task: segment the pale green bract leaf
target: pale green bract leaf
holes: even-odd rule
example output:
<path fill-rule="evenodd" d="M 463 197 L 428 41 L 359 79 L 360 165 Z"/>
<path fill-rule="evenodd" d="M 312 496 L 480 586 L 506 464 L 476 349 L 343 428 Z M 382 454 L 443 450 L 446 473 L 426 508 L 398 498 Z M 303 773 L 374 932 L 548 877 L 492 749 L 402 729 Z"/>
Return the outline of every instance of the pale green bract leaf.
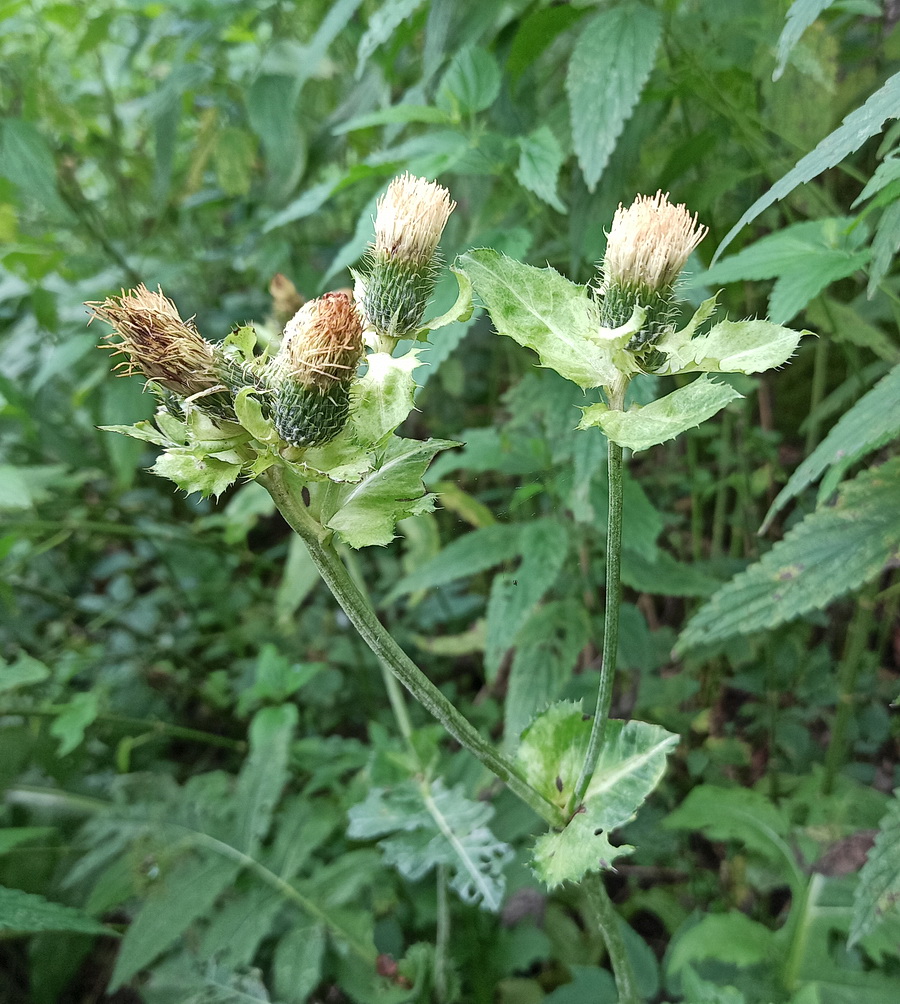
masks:
<path fill-rule="evenodd" d="M 619 445 L 637 452 L 674 438 L 688 429 L 699 425 L 714 415 L 731 401 L 742 396 L 728 384 L 718 383 L 704 376 L 643 407 L 628 411 L 613 411 L 603 404 L 596 404 L 584 409 L 579 429 L 599 426 L 608 438 Z"/>
<path fill-rule="evenodd" d="M 420 364 L 418 359 L 419 349 L 413 348 L 403 356 L 394 357 L 385 352 L 372 353 L 367 357 L 368 369 L 364 376 L 353 384 L 351 392 L 351 408 L 350 421 L 357 438 L 362 443 L 380 447 L 402 422 L 406 419 L 413 407 L 416 384 L 412 374 L 414 369 Z"/>
<path fill-rule="evenodd" d="M 272 421 L 264 416 L 261 404 L 256 395 L 257 391 L 251 387 L 245 387 L 236 395 L 234 404 L 235 412 L 241 425 L 252 437 L 261 443 L 270 443 L 279 441 L 279 437 Z"/>
<path fill-rule="evenodd" d="M 375 454 L 358 443 L 349 424 L 334 440 L 321 446 L 285 452 L 284 457 L 286 465 L 306 480 L 329 480 L 337 484 L 358 484 L 367 472 L 371 471 L 375 463 Z"/>
<path fill-rule="evenodd" d="M 459 289 L 457 299 L 449 309 L 437 317 L 425 323 L 419 334 L 419 338 L 431 331 L 437 330 L 456 322 L 467 322 L 471 317 L 474 309 L 472 284 L 464 272 L 452 267 L 448 270 L 456 277 Z"/>
<path fill-rule="evenodd" d="M 734 372 L 748 374 L 762 372 L 782 365 L 788 361 L 796 349 L 802 336 L 811 332 L 794 330 L 763 320 L 729 321 L 725 320 L 715 325 L 707 334 L 688 340 L 683 339 L 681 331 L 661 341 L 658 347 L 667 357 L 667 361 L 656 371 L 659 375 L 670 375 L 689 372 L 724 373 Z"/>
<path fill-rule="evenodd" d="M 149 421 L 144 420 L 130 426 L 120 425 L 98 426 L 99 431 L 110 431 L 159 446 L 167 447 L 173 444 L 168 436 L 161 432 Z"/>
<path fill-rule="evenodd" d="M 210 456 L 198 456 L 189 449 L 171 449 L 159 457 L 151 469 L 153 473 L 171 480 L 182 490 L 189 494 L 197 492 L 203 497 L 218 496 L 237 480 L 241 472 L 241 465 Z"/>
<path fill-rule="evenodd" d="M 632 850 L 625 845 L 614 847 L 608 840 L 608 833 L 630 821 L 664 774 L 667 756 L 679 737 L 658 726 L 636 721 L 609 720 L 607 724 L 601 755 L 583 802 L 583 810 L 576 813 L 563 831 L 545 834 L 535 846 L 534 866 L 537 874 L 551 889 L 565 881 L 579 882 L 586 874 L 604 869 L 617 857 Z M 552 706 L 524 732 L 516 759 L 527 781 L 551 802 L 565 809 L 581 771 L 591 732 L 591 721 L 584 716 L 581 703 L 562 702 Z"/>
<path fill-rule="evenodd" d="M 618 4 L 597 14 L 579 33 L 569 64 L 566 83 L 571 115 L 573 143 L 588 189 L 593 191 L 607 164 L 620 134 L 634 107 L 654 65 L 661 35 L 661 19 L 657 12 L 641 3 Z"/>
<path fill-rule="evenodd" d="M 541 269 L 526 265 L 489 249 L 470 251 L 460 257 L 459 264 L 488 310 L 498 332 L 537 352 L 542 366 L 548 367 L 585 389 L 609 385 L 619 380 L 621 372 L 637 371 L 622 345 L 640 327 L 633 322 L 624 329 L 604 329 L 600 322 L 599 309 L 586 288 L 573 283 L 551 268 Z"/>
<path fill-rule="evenodd" d="M 418 441 L 395 438 L 388 443 L 375 469 L 367 473 L 357 484 L 343 486 L 332 502 L 330 517 L 324 522 L 327 527 L 336 531 L 342 541 L 355 548 L 372 545 L 386 545 L 393 539 L 396 523 L 405 517 L 429 511 L 433 508 L 434 497 L 426 492 L 422 479 L 429 463 L 437 452 L 457 446 L 454 442 L 439 440 Z"/>

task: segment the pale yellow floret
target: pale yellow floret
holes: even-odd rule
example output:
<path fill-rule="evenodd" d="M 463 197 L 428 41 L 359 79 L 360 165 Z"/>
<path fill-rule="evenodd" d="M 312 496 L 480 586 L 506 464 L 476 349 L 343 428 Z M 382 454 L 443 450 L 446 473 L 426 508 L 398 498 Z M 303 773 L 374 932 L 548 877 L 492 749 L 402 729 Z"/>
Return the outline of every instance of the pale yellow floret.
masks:
<path fill-rule="evenodd" d="M 377 205 L 374 252 L 375 257 L 389 257 L 420 264 L 429 263 L 433 257 L 447 221 L 456 204 L 450 198 L 449 191 L 441 185 L 407 174 L 394 178 Z"/>
<path fill-rule="evenodd" d="M 698 223 L 696 215 L 692 216 L 683 204 L 671 205 L 667 194 L 658 191 L 655 196 L 638 196 L 626 210 L 620 203 L 608 235 L 607 248 L 602 267 L 604 290 L 614 285 L 660 291 L 670 288 L 675 282 L 692 252 L 707 234 L 708 228 Z"/>

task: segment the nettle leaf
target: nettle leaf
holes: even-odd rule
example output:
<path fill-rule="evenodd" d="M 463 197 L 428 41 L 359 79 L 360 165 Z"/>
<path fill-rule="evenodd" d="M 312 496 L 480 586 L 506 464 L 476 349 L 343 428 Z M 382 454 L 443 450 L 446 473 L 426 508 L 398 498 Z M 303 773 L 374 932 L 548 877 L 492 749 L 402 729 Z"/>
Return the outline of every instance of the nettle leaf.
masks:
<path fill-rule="evenodd" d="M 454 442 L 439 440 L 419 441 L 393 438 L 379 457 L 375 469 L 365 474 L 357 484 L 341 486 L 332 501 L 331 514 L 325 525 L 336 532 L 342 541 L 355 548 L 373 545 L 387 545 L 393 538 L 398 520 L 434 509 L 434 496 L 427 493 L 422 479 L 429 463 L 436 453 L 457 446 Z"/>
<path fill-rule="evenodd" d="M 790 193 L 796 187 L 811 180 L 826 170 L 835 166 L 872 136 L 880 132 L 886 120 L 898 117 L 900 106 L 900 73 L 896 73 L 859 108 L 847 115 L 840 126 L 818 144 L 814 150 L 805 156 L 765 194 L 754 202 L 727 234 L 717 250 L 713 260 L 714 264 L 739 231 L 767 208 Z"/>
<path fill-rule="evenodd" d="M 859 882 L 855 890 L 852 920 L 849 935 L 850 948 L 878 927 L 890 913 L 896 914 L 900 903 L 900 789 L 896 789 L 887 811 L 881 821 L 878 835 L 859 876 Z"/>
<path fill-rule="evenodd" d="M 413 408 L 416 383 L 412 375 L 414 369 L 419 365 L 419 349 L 414 348 L 403 356 L 395 357 L 385 352 L 372 353 L 367 358 L 368 369 L 362 378 L 354 382 L 351 391 L 351 407 L 350 422 L 360 443 L 383 446 L 387 439 L 407 417 Z"/>
<path fill-rule="evenodd" d="M 495 57 L 485 49 L 469 45 L 454 57 L 441 80 L 436 100 L 438 107 L 454 114 L 473 114 L 491 106 L 499 93 L 501 84 L 501 73 Z"/>
<path fill-rule="evenodd" d="M 593 191 L 606 166 L 625 123 L 629 118 L 654 65 L 661 35 L 661 19 L 657 12 L 642 4 L 628 3 L 617 5 L 598 14 L 581 28 L 569 64 L 566 83 L 570 108 L 573 142 L 588 189 Z"/>
<path fill-rule="evenodd" d="M 842 486 L 835 505 L 818 509 L 791 530 L 764 557 L 723 587 L 690 621 L 678 641 L 675 651 L 683 653 L 696 646 L 720 642 L 736 635 L 765 630 L 821 607 L 873 578 L 900 553 L 900 515 L 896 502 L 900 489 L 900 457 L 894 457 L 881 466 L 868 471 Z"/>
<path fill-rule="evenodd" d="M 465 902 L 478 904 L 492 911 L 499 911 L 505 886 L 504 868 L 514 855 L 512 849 L 493 835 L 487 825 L 495 811 L 489 803 L 467 799 L 460 786 L 448 790 L 440 779 L 428 784 L 411 779 L 389 789 L 374 788 L 363 802 L 350 808 L 348 836 L 358 840 L 381 838 L 378 843 L 388 861 L 408 880 L 417 881 L 441 863 L 449 868 L 451 886 Z"/>
<path fill-rule="evenodd" d="M 716 382 L 704 376 L 643 407 L 625 411 L 615 411 L 600 403 L 585 408 L 579 428 L 585 429 L 598 425 L 609 439 L 621 446 L 636 452 L 675 438 L 686 430 L 699 425 L 717 413 L 730 402 L 742 396 L 731 385 Z"/>
<path fill-rule="evenodd" d="M 773 962 L 778 951 L 774 932 L 738 911 L 731 911 L 724 914 L 709 914 L 675 940 L 668 958 L 667 969 L 670 974 L 677 974 L 691 963 L 713 959 L 721 963 L 730 963 L 741 967 Z"/>
<path fill-rule="evenodd" d="M 534 864 L 536 873 L 551 888 L 566 881 L 579 882 L 586 874 L 607 868 L 614 859 L 631 851 L 629 846 L 613 846 L 608 839 L 609 833 L 629 821 L 661 779 L 666 765 L 666 758 L 679 737 L 658 726 L 636 721 L 624 722 L 611 719 L 607 724 L 603 746 L 598 764 L 583 801 L 583 809 L 576 812 L 564 830 L 547 834 L 539 839 L 535 847 Z M 517 760 L 527 780 L 551 802 L 565 809 L 580 774 L 589 741 L 592 721 L 584 716 L 581 703 L 561 702 L 548 709 L 524 733 L 517 754 Z"/>
<path fill-rule="evenodd" d="M 833 4 L 836 0 L 794 0 L 787 14 L 785 25 L 779 38 L 777 49 L 777 64 L 772 76 L 773 81 L 777 81 L 783 73 L 790 53 L 804 32 L 818 17 L 822 12 Z"/>
<path fill-rule="evenodd" d="M 718 322 L 707 334 L 688 340 L 681 339 L 681 331 L 660 343 L 659 348 L 667 357 L 667 362 L 656 371 L 661 375 L 695 372 L 734 372 L 748 374 L 759 373 L 782 365 L 788 361 L 796 349 L 802 336 L 811 332 L 794 330 L 763 320 L 727 321 Z"/>
<path fill-rule="evenodd" d="M 199 456 L 189 448 L 171 449 L 161 455 L 150 469 L 153 473 L 171 480 L 182 490 L 189 494 L 196 492 L 204 497 L 221 495 L 228 487 L 236 481 L 241 472 L 242 464 L 223 460 L 209 455 Z"/>
<path fill-rule="evenodd" d="M 472 250 L 460 257 L 459 263 L 487 308 L 498 332 L 537 352 L 542 366 L 547 366 L 585 389 L 611 384 L 621 377 L 616 362 L 628 369 L 630 365 L 622 346 L 640 325 L 611 330 L 602 328 L 598 307 L 585 287 L 574 284 L 552 268 L 540 269 L 526 265 L 492 250 Z"/>
<path fill-rule="evenodd" d="M 842 416 L 819 445 L 799 466 L 774 501 L 763 524 L 763 531 L 770 525 L 773 518 L 787 503 L 820 477 L 827 468 L 838 464 L 842 472 L 868 453 L 885 445 L 900 434 L 900 366 L 896 366 Z"/>
<path fill-rule="evenodd" d="M 47 931 L 66 932 L 75 932 L 87 934 L 105 934 L 114 937 L 118 934 L 86 914 L 72 907 L 50 901 L 37 894 L 0 886 L 0 931 L 9 934 L 27 934 Z"/>
<path fill-rule="evenodd" d="M 557 184 L 560 169 L 565 159 L 565 155 L 559 142 L 549 126 L 543 125 L 526 136 L 520 137 L 517 141 L 520 153 L 516 176 L 520 184 L 559 212 L 566 213 L 566 208 L 559 198 Z"/>

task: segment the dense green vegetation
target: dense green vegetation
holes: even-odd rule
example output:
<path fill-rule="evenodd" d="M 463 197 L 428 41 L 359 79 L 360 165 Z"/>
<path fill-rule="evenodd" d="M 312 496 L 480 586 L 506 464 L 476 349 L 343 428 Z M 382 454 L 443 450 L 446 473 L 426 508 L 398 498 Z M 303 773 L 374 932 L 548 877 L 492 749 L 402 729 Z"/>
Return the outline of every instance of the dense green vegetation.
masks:
<path fill-rule="evenodd" d="M 527 1004 L 618 1000 L 593 882 L 541 882 L 530 865 L 548 825 L 397 688 L 340 610 L 263 487 L 209 463 L 198 495 L 150 473 L 159 446 L 97 429 L 148 420 L 157 404 L 139 376 L 115 380 L 84 306 L 140 284 L 162 289 L 211 341 L 249 324 L 272 353 L 298 302 L 349 286 L 371 240 L 377 197 L 402 172 L 439 180 L 457 201 L 440 245 L 496 315 L 467 250 L 489 248 L 594 287 L 615 208 L 640 193 L 669 192 L 711 230 L 688 264 L 682 322 L 719 289 L 719 315 L 808 329 L 788 367 L 763 373 L 723 362 L 717 416 L 631 456 L 625 468 L 621 622 L 613 716 L 674 735 L 665 774 L 632 820 L 613 830 L 601 871 L 642 1000 L 723 1004 L 895 1002 L 900 994 L 900 757 L 891 707 L 900 690 L 897 561 L 900 550 L 900 278 L 892 261 L 900 243 L 900 13 L 870 0 L 644 0 L 632 3 L 441 0 L 0 1 L 0 1000 L 33 1004 L 350 1001 Z M 420 346 L 415 408 L 399 429 L 407 441 L 456 441 L 420 465 L 438 508 L 398 507 L 396 540 L 382 548 L 362 519 L 337 552 L 389 631 L 456 708 L 511 758 L 529 721 L 553 701 L 596 702 L 603 633 L 608 505 L 607 439 L 577 424 L 601 393 L 562 379 L 478 306 Z M 635 376 L 628 402 L 642 406 L 689 385 L 683 374 Z M 442 270 L 429 315 L 452 308 L 458 278 Z"/>

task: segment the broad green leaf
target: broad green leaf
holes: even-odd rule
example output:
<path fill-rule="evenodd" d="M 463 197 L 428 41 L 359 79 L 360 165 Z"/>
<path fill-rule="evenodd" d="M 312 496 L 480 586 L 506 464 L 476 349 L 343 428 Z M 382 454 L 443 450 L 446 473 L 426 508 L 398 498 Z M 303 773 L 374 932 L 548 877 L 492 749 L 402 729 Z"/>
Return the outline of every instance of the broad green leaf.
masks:
<path fill-rule="evenodd" d="M 109 992 L 114 992 L 176 942 L 194 920 L 207 914 L 219 895 L 231 886 L 240 869 L 239 864 L 216 855 L 210 856 L 181 858 L 171 871 L 162 875 L 150 892 L 124 936 L 109 985 Z"/>
<path fill-rule="evenodd" d="M 412 374 L 414 369 L 420 364 L 418 348 L 414 348 L 402 356 L 396 358 L 385 352 L 370 353 L 367 357 L 367 372 L 352 385 L 350 422 L 360 443 L 382 447 L 388 438 L 408 416 L 413 407 L 416 384 Z"/>
<path fill-rule="evenodd" d="M 76 932 L 95 935 L 102 934 L 116 937 L 116 932 L 76 909 L 69 906 L 50 901 L 39 895 L 15 889 L 0 886 L 0 931 L 15 935 L 28 934 L 45 931 Z"/>
<path fill-rule="evenodd" d="M 59 740 L 58 755 L 63 757 L 69 754 L 83 741 L 86 728 L 94 722 L 99 712 L 99 697 L 94 691 L 86 691 L 77 694 L 70 700 L 63 711 L 53 721 L 50 727 L 50 733 Z"/>
<path fill-rule="evenodd" d="M 704 376 L 643 407 L 627 411 L 612 411 L 603 403 L 585 407 L 579 428 L 584 429 L 599 426 L 608 438 L 619 445 L 637 452 L 674 438 L 688 429 L 699 425 L 717 413 L 731 401 L 742 396 L 729 385 L 716 382 Z"/>
<path fill-rule="evenodd" d="M 614 846 L 609 842 L 609 833 L 633 818 L 640 806 L 657 785 L 665 769 L 666 758 L 679 737 L 657 726 L 635 721 L 625 722 L 610 720 L 607 724 L 601 756 L 583 802 L 584 810 L 576 813 L 563 831 L 548 833 L 539 839 L 535 848 L 534 864 L 537 874 L 551 889 L 565 881 L 578 882 L 588 873 L 604 870 L 617 857 L 630 851 L 628 845 Z M 566 806 L 582 768 L 591 730 L 591 720 L 584 715 L 581 703 L 564 702 L 552 706 L 524 732 L 517 754 L 517 760 L 527 780 L 550 801 L 562 808 Z"/>
<path fill-rule="evenodd" d="M 504 711 L 504 734 L 508 743 L 513 743 L 537 713 L 559 698 L 563 688 L 570 678 L 578 657 L 591 637 L 590 622 L 583 605 L 574 599 L 549 603 L 536 610 L 518 633 L 515 652 L 509 676 Z"/>
<path fill-rule="evenodd" d="M 40 131 L 31 122 L 16 118 L 4 118 L 0 124 L 0 176 L 5 177 L 37 203 L 59 215 L 68 215 L 68 211 L 58 194 L 56 180 L 56 167 L 51 150 Z"/>
<path fill-rule="evenodd" d="M 787 14 L 785 25 L 779 38 L 777 50 L 776 65 L 772 78 L 775 82 L 782 76 L 790 53 L 797 43 L 804 32 L 818 17 L 825 10 L 833 4 L 835 0 L 794 0 Z"/>
<path fill-rule="evenodd" d="M 563 524 L 547 519 L 524 525 L 521 540 L 522 563 L 516 571 L 499 573 L 493 580 L 487 609 L 486 628 L 485 671 L 489 682 L 495 679 L 503 657 L 515 640 L 519 630 L 530 612 L 553 585 L 566 560 L 569 548 L 567 532 Z"/>
<path fill-rule="evenodd" d="M 153 473 L 171 480 L 182 490 L 189 494 L 197 492 L 204 497 L 221 495 L 228 487 L 236 481 L 241 471 L 241 464 L 224 461 L 208 455 L 202 457 L 197 455 L 190 449 L 170 449 L 159 457 L 151 469 Z"/>
<path fill-rule="evenodd" d="M 820 477 L 827 468 L 839 464 L 843 470 L 855 463 L 868 453 L 885 445 L 900 434 L 900 364 L 861 398 L 844 414 L 814 451 L 799 466 L 774 501 L 763 524 L 762 532 L 770 525 L 773 518 L 787 503 Z"/>
<path fill-rule="evenodd" d="M 520 153 L 516 176 L 520 184 L 559 212 L 567 211 L 558 195 L 557 184 L 560 169 L 565 159 L 561 146 L 549 126 L 542 125 L 527 136 L 520 137 L 518 141 Z"/>
<path fill-rule="evenodd" d="M 774 934 L 769 929 L 738 911 L 731 911 L 724 914 L 708 914 L 682 934 L 674 942 L 667 960 L 667 969 L 670 974 L 677 974 L 690 963 L 713 959 L 720 963 L 729 963 L 742 967 L 757 964 L 773 964 L 776 958 L 777 948 Z"/>
<path fill-rule="evenodd" d="M 404 21 L 411 17 L 421 4 L 423 0 L 386 0 L 370 16 L 367 28 L 358 45 L 356 74 L 357 80 L 361 77 L 368 61 L 374 52 L 383 44 L 393 37 Z"/>
<path fill-rule="evenodd" d="M 900 489 L 900 457 L 893 458 L 881 466 L 867 471 L 843 486 L 834 505 L 820 508 L 790 530 L 765 556 L 722 588 L 688 623 L 675 648 L 682 653 L 696 646 L 720 642 L 736 635 L 766 630 L 825 605 L 873 578 L 900 553 L 900 515 L 896 502 Z"/>
<path fill-rule="evenodd" d="M 21 509 L 28 509 L 33 503 L 32 495 L 26 480 L 16 466 L 9 464 L 1 464 L 0 469 L 0 510 Z"/>
<path fill-rule="evenodd" d="M 886 333 L 883 328 L 865 319 L 860 310 L 855 306 L 823 295 L 807 306 L 805 315 L 813 330 L 819 333 L 833 336 L 836 341 L 864 347 L 892 365 L 900 362 L 900 345 Z"/>
<path fill-rule="evenodd" d="M 872 258 L 867 293 L 870 299 L 874 297 L 882 281 L 887 274 L 895 255 L 900 248 L 900 199 L 889 205 L 880 218 L 872 244 Z"/>
<path fill-rule="evenodd" d="M 270 173 L 273 198 L 277 200 L 289 195 L 303 174 L 307 158 L 306 139 L 299 127 L 295 110 L 301 84 L 297 77 L 280 74 L 264 74 L 259 75 L 246 92 L 247 115 L 250 126 L 262 142 L 267 166 Z"/>
<path fill-rule="evenodd" d="M 254 854 L 269 830 L 272 815 L 288 776 L 288 758 L 297 723 L 298 713 L 295 704 L 283 704 L 258 711 L 249 729 L 249 754 L 240 773 L 234 796 L 234 803 L 237 814 L 235 834 L 235 846 L 246 853 Z"/>
<path fill-rule="evenodd" d="M 521 263 L 491 250 L 472 250 L 459 258 L 459 266 L 468 276 L 487 309 L 498 332 L 537 352 L 542 366 L 547 366 L 585 389 L 612 384 L 621 373 L 614 363 L 614 344 L 603 339 L 598 307 L 585 287 L 575 285 L 552 268 L 538 269 Z"/>
<path fill-rule="evenodd" d="M 471 46 L 458 53 L 451 62 L 441 81 L 436 100 L 440 107 L 451 113 L 469 115 L 486 109 L 494 102 L 500 90 L 501 74 L 494 56 L 483 48 Z"/>
<path fill-rule="evenodd" d="M 269 935 L 277 915 L 283 910 L 284 901 L 280 894 L 269 886 L 259 884 L 239 892 L 216 909 L 199 945 L 198 954 L 202 960 L 216 959 L 231 968 L 243 968 L 251 964 L 261 941 Z"/>
<path fill-rule="evenodd" d="M 783 365 L 790 359 L 805 331 L 797 331 L 762 320 L 721 321 L 706 334 L 684 342 L 677 333 L 658 346 L 667 356 L 667 361 L 656 371 L 661 375 L 692 372 L 757 373 Z"/>
<path fill-rule="evenodd" d="M 814 150 L 805 156 L 765 194 L 754 202 L 727 234 L 717 250 L 713 259 L 714 264 L 740 230 L 778 200 L 783 198 L 799 185 L 808 182 L 826 170 L 835 166 L 872 136 L 880 132 L 886 121 L 900 116 L 900 73 L 896 73 L 859 108 L 847 115 L 840 126 L 818 144 Z"/>
<path fill-rule="evenodd" d="M 440 779 L 430 784 L 410 779 L 389 789 L 380 788 L 372 789 L 365 800 L 350 809 L 348 835 L 354 839 L 382 838 L 378 842 L 388 864 L 394 866 L 407 880 L 416 881 L 440 864 L 448 866 L 451 886 L 465 902 L 478 904 L 492 911 L 500 910 L 505 882 L 503 869 L 512 857 L 512 848 L 494 837 L 487 825 L 494 811 L 490 803 L 473 801 L 465 797 L 461 787 L 447 789 Z"/>
<path fill-rule="evenodd" d="M 880 824 L 878 835 L 859 876 L 859 882 L 854 892 L 853 916 L 849 936 L 849 943 L 851 947 L 879 926 L 888 915 L 897 913 L 900 902 L 900 789 L 897 789 Z"/>
<path fill-rule="evenodd" d="M 50 826 L 41 826 L 39 827 L 10 827 L 0 828 L 0 855 L 7 853 L 21 844 L 36 841 L 47 841 L 58 835 L 56 829 Z"/>
<path fill-rule="evenodd" d="M 393 539 L 397 522 L 405 517 L 432 510 L 434 497 L 427 494 L 422 479 L 429 463 L 437 452 L 455 447 L 457 443 L 441 440 L 418 441 L 393 438 L 379 458 L 377 467 L 365 475 L 357 484 L 341 486 L 326 525 L 337 532 L 341 540 L 355 548 L 373 545 L 386 545 Z"/>
<path fill-rule="evenodd" d="M 0 693 L 4 693 L 20 687 L 39 683 L 51 677 L 51 671 L 44 663 L 21 651 L 15 661 L 11 664 L 0 658 Z"/>
<path fill-rule="evenodd" d="M 325 204 L 338 187 L 340 182 L 340 173 L 335 171 L 327 174 L 325 179 L 305 191 L 281 210 L 268 218 L 262 228 L 262 232 L 265 233 L 307 217 L 313 214 Z"/>
<path fill-rule="evenodd" d="M 648 559 L 641 552 L 625 551 L 622 557 L 621 577 L 623 584 L 640 593 L 660 596 L 709 597 L 722 585 L 721 580 L 714 578 L 693 564 L 688 564 L 678 561 L 664 550 L 658 549 L 652 559 Z"/>
<path fill-rule="evenodd" d="M 306 1004 L 310 995 L 321 981 L 326 941 L 324 926 L 315 922 L 296 924 L 282 936 L 275 949 L 273 964 L 274 989 L 279 999 L 288 1004 Z"/>
<path fill-rule="evenodd" d="M 581 26 L 569 63 L 566 84 L 569 101 L 573 143 L 588 189 L 593 191 L 607 164 L 620 134 L 635 105 L 654 65 L 661 35 L 661 18 L 654 9 L 637 3 L 616 4 L 597 14 L 591 21 Z"/>

